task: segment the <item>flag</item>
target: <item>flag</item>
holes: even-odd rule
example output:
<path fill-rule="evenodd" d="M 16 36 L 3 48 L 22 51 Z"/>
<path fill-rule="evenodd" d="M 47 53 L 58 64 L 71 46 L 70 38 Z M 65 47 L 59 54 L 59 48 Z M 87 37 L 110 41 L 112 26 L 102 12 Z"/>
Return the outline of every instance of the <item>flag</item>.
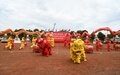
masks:
<path fill-rule="evenodd" d="M 57 32 L 57 28 L 56 31 L 54 32 Z"/>
<path fill-rule="evenodd" d="M 47 30 L 50 31 L 50 29 Z"/>
<path fill-rule="evenodd" d="M 69 28 L 68 33 L 70 30 Z"/>

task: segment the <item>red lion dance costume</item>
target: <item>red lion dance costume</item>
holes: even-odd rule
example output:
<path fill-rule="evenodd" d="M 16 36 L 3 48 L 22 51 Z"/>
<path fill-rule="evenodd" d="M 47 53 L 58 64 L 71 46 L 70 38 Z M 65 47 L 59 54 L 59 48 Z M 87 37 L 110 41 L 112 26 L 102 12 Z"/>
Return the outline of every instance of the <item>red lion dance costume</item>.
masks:
<path fill-rule="evenodd" d="M 51 50 L 51 46 L 49 42 L 45 39 L 41 38 L 39 38 L 36 40 L 37 46 L 34 50 L 37 54 L 38 53 L 42 52 L 42 55 L 45 56 L 52 55 Z"/>
<path fill-rule="evenodd" d="M 93 46 L 91 44 L 89 39 L 87 38 L 88 39 L 84 40 L 85 46 L 84 45 L 85 49 L 85 52 L 88 53 L 93 53 Z"/>

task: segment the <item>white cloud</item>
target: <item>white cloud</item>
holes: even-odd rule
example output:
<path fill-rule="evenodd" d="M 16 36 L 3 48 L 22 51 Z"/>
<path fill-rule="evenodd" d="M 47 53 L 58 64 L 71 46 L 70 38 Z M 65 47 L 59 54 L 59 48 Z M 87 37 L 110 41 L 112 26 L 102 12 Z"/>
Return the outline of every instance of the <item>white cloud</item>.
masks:
<path fill-rule="evenodd" d="M 107 26 L 115 30 L 116 30 L 120 29 L 119 22 L 120 24 L 120 14 L 119 16 L 120 10 L 120 0 L 11 0 L 0 0 L 0 26 L 1 26 L 0 30 L 3 30 L 9 28 L 15 29 L 18 28 L 23 28 L 27 29 L 32 28 L 30 29 L 37 28 L 41 28 L 46 29 L 53 28 L 53 24 L 55 23 L 57 24 L 56 27 L 58 29 L 67 29 L 76 30 L 80 29 L 82 30 L 86 29 L 91 32 L 97 28 L 101 27 L 105 27 Z"/>

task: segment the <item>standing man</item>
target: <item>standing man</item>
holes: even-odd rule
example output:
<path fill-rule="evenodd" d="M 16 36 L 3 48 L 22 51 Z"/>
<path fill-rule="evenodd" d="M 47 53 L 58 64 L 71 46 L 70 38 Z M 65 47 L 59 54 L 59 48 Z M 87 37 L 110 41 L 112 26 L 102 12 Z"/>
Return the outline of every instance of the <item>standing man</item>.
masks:
<path fill-rule="evenodd" d="M 111 42 L 108 38 L 106 41 L 107 45 L 107 50 L 110 51 L 111 50 L 110 46 Z"/>
<path fill-rule="evenodd" d="M 96 51 L 99 51 L 100 47 L 100 40 L 98 39 L 96 39 Z"/>
<path fill-rule="evenodd" d="M 64 40 L 64 44 L 65 48 L 67 46 L 69 46 L 70 42 L 70 37 L 69 33 L 66 33 L 65 36 Z"/>

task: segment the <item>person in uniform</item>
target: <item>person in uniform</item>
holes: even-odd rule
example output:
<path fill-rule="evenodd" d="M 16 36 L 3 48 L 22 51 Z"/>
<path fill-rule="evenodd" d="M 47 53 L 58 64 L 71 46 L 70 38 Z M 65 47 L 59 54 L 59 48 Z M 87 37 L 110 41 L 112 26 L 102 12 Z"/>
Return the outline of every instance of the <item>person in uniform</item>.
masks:
<path fill-rule="evenodd" d="M 100 49 L 100 40 L 98 39 L 96 39 L 96 51 L 99 51 Z"/>
<path fill-rule="evenodd" d="M 51 45 L 53 48 L 55 46 L 54 42 L 54 38 L 52 32 L 49 36 L 48 41 Z"/>
<path fill-rule="evenodd" d="M 37 38 L 36 40 L 34 36 L 32 39 L 32 43 L 31 47 L 32 49 L 35 45 L 36 47 L 36 42 Z"/>
<path fill-rule="evenodd" d="M 111 42 L 108 38 L 106 41 L 107 45 L 107 50 L 110 51 L 111 50 L 110 46 Z"/>
<path fill-rule="evenodd" d="M 69 46 L 70 42 L 70 37 L 69 33 L 66 33 L 64 39 L 64 44 L 65 48 L 67 46 Z"/>
<path fill-rule="evenodd" d="M 10 49 L 11 50 L 14 46 L 14 40 L 11 36 L 8 38 L 8 42 L 6 46 L 4 47 Z"/>
<path fill-rule="evenodd" d="M 26 42 L 24 37 L 22 37 L 21 44 L 19 50 L 23 49 L 25 46 L 25 42 Z"/>

